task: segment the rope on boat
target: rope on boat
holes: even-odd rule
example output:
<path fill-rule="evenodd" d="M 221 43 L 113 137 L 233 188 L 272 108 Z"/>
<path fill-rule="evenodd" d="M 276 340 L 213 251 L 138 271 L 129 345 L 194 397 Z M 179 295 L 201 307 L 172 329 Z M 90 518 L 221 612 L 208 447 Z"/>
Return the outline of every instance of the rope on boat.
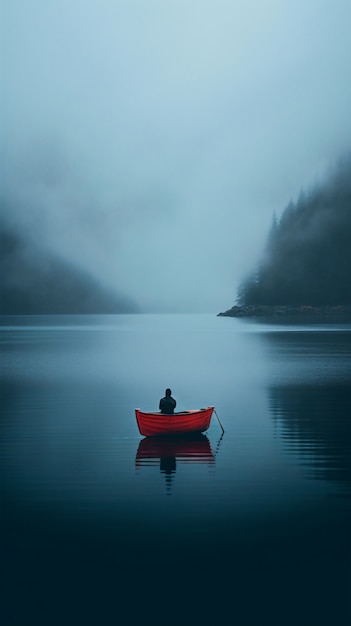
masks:
<path fill-rule="evenodd" d="M 214 412 L 216 416 L 218 421 L 223 433 L 225 432 L 222 424 L 214 407 Z"/>
<path fill-rule="evenodd" d="M 217 455 L 219 450 L 222 439 L 223 439 L 224 433 L 222 432 L 218 441 L 216 447 L 214 454 Z"/>

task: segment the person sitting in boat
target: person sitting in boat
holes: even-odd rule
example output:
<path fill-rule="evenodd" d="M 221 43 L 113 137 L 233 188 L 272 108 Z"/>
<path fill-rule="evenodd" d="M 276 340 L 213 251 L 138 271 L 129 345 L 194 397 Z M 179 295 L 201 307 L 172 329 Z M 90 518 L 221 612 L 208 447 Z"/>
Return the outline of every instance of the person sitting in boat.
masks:
<path fill-rule="evenodd" d="M 162 413 L 170 415 L 174 413 L 174 410 L 176 406 L 176 400 L 172 397 L 172 393 L 171 389 L 167 388 L 165 391 L 165 397 L 162 398 L 159 403 L 159 409 Z"/>

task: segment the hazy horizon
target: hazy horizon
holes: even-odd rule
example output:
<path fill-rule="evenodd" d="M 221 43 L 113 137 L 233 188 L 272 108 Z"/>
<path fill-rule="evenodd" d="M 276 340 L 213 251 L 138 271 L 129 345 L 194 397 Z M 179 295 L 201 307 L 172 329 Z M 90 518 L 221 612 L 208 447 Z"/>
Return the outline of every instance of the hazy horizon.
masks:
<path fill-rule="evenodd" d="M 298 198 L 301 188 L 314 184 L 351 146 L 351 40 L 349 33 L 351 6 L 349 0 L 296 2 L 225 0 L 119 0 L 1 0 L 2 184 L 2 215 L 28 238 L 65 259 L 84 268 L 105 285 L 135 300 L 143 311 L 218 312 L 234 304 L 238 284 L 259 258 L 274 211 L 280 215 L 290 200 Z"/>

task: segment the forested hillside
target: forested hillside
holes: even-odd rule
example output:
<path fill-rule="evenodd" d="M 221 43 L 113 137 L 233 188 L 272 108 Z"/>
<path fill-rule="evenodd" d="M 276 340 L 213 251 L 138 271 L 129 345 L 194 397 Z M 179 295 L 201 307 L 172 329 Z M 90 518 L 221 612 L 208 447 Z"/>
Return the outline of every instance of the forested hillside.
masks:
<path fill-rule="evenodd" d="M 307 305 L 318 306 L 351 304 L 351 154 L 341 160 L 329 175 L 328 179 L 306 192 L 301 192 L 299 199 L 295 202 L 290 202 L 279 219 L 275 216 L 268 236 L 265 252 L 255 272 L 243 281 L 238 291 L 238 302 L 239 306 L 258 305 Z"/>
<path fill-rule="evenodd" d="M 134 304 L 127 299 L 106 289 L 85 272 L 28 241 L 17 232 L 0 222 L 0 248 L 1 270 L 0 301 L 0 314 L 69 314 L 92 313 L 118 313 L 133 312 L 137 309 Z"/>

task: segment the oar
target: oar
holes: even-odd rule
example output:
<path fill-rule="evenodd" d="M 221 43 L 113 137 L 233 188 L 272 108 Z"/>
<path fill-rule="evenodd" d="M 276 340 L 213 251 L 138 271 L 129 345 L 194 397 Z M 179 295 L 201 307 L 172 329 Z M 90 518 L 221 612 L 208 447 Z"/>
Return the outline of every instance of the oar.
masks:
<path fill-rule="evenodd" d="M 223 433 L 224 433 L 224 429 L 221 422 L 215 409 L 214 407 L 214 412 L 216 416 L 218 421 Z"/>

